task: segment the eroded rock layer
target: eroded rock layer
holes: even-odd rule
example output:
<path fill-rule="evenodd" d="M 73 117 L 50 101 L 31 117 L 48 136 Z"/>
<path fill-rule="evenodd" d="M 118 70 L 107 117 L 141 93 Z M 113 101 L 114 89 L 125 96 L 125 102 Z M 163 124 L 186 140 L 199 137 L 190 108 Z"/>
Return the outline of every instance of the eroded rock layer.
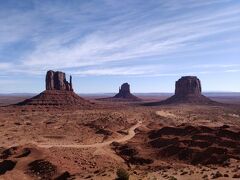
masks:
<path fill-rule="evenodd" d="M 164 127 L 158 130 L 154 130 L 149 132 L 149 140 L 148 145 L 154 149 L 157 150 L 159 158 L 170 158 L 188 162 L 195 165 L 198 164 L 205 164 L 203 165 L 212 164 L 218 164 L 223 165 L 229 162 L 230 158 L 240 160 L 240 142 L 239 144 L 240 137 L 240 133 L 239 129 L 232 129 L 227 126 L 217 127 L 197 126 L 197 127 L 189 125 L 183 125 L 178 127 Z"/>
<path fill-rule="evenodd" d="M 22 102 L 18 103 L 18 105 L 25 105 L 44 106 L 90 106 L 91 104 L 90 102 L 82 98 L 73 92 L 71 91 L 50 90 L 45 90 L 47 91 L 44 91 L 38 95 L 32 98 L 26 100 Z"/>
<path fill-rule="evenodd" d="M 46 77 L 46 90 L 42 92 L 38 95 L 17 104 L 18 105 L 23 105 L 44 106 L 68 106 L 73 108 L 76 107 L 91 107 L 92 105 L 90 102 L 82 98 L 75 93 L 73 92 L 72 83 L 72 79 L 70 75 L 70 81 L 69 83 L 66 79 L 65 73 L 61 72 L 55 72 L 51 70 L 47 72 Z"/>

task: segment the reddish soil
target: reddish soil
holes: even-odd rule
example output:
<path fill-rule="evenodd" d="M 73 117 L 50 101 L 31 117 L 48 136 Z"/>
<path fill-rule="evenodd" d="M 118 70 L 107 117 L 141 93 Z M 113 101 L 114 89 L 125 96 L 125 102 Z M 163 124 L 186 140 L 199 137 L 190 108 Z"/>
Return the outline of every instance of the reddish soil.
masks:
<path fill-rule="evenodd" d="M 228 126 L 224 126 L 212 128 L 205 126 L 199 126 L 195 127 L 190 125 L 187 126 L 185 125 L 178 127 L 164 127 L 158 130 L 154 130 L 149 133 L 149 145 L 154 148 L 158 150 L 156 155 L 166 158 L 175 158 L 195 165 L 200 164 L 206 165 L 211 164 L 228 165 L 230 158 L 240 160 L 240 129 L 236 130 L 231 130 Z"/>
<path fill-rule="evenodd" d="M 147 107 L 139 103 L 96 101 L 88 101 L 74 96 L 69 102 L 74 103 L 81 99 L 83 106 L 65 105 L 57 98 L 57 105 L 43 100 L 51 94 L 43 94 L 39 101 L 34 105 L 35 100 L 31 101 L 32 105 L 0 107 L 0 179 L 6 180 L 10 179 L 16 180 L 20 177 L 25 180 L 36 179 L 97 179 L 111 180 L 116 178 L 117 169 L 124 168 L 130 175 L 130 179 L 163 179 L 194 180 L 218 178 L 219 180 L 238 179 L 240 172 L 240 151 L 240 105 L 226 105 L 222 104 L 208 105 L 185 104 L 153 106 Z M 137 122 L 143 122 L 136 126 Z"/>
<path fill-rule="evenodd" d="M 88 101 L 82 98 L 73 92 L 71 91 L 53 90 L 46 90 L 44 91 L 38 95 L 19 103 L 17 103 L 17 105 L 24 106 L 28 105 L 33 106 L 43 106 L 47 107 L 62 106 L 71 106 L 74 108 L 78 107 L 79 108 L 89 108 L 94 106 Z"/>

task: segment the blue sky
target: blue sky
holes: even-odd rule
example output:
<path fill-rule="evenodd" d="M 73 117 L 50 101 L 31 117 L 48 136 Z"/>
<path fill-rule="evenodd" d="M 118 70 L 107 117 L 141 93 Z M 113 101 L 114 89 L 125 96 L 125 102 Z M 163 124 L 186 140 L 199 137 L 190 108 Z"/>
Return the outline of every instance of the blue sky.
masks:
<path fill-rule="evenodd" d="M 46 71 L 50 69 L 63 71 L 73 75 L 74 88 L 76 92 L 87 93 L 116 92 L 121 83 L 129 82 L 133 92 L 173 92 L 175 81 L 184 75 L 197 75 L 201 80 L 204 91 L 227 91 L 240 92 L 240 1 L 236 0 L 127 0 L 50 0 L 46 1 L 36 0 L 26 0 L 22 1 L 16 0 L 0 0 L 0 93 L 31 92 L 41 92 L 45 87 L 44 81 Z"/>

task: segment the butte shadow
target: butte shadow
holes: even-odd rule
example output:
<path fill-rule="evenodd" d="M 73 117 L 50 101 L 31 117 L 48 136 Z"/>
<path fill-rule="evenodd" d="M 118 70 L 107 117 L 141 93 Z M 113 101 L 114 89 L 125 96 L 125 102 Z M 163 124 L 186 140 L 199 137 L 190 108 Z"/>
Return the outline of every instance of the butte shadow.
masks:
<path fill-rule="evenodd" d="M 115 96 L 107 98 L 101 98 L 96 100 L 110 101 L 125 102 L 135 102 L 142 101 L 141 99 L 133 95 L 130 90 L 130 85 L 127 83 L 123 83 L 119 89 L 119 91 Z"/>
<path fill-rule="evenodd" d="M 214 101 L 203 95 L 202 94 L 201 82 L 200 81 L 196 76 L 182 76 L 175 84 L 175 94 L 169 98 L 165 100 L 156 102 L 152 102 L 143 104 L 145 106 L 155 106 L 159 105 L 178 104 L 195 104 L 216 105 L 221 103 L 219 103 Z"/>
<path fill-rule="evenodd" d="M 75 108 L 73 107 L 86 108 L 91 107 L 94 105 L 92 103 L 86 100 L 79 96 L 75 93 L 74 92 L 72 85 L 72 78 L 70 75 L 70 82 L 67 81 L 65 73 L 57 71 L 55 72 L 51 70 L 47 72 L 46 77 L 45 84 L 46 82 L 46 90 L 35 96 L 29 99 L 27 99 L 21 102 L 16 104 L 16 105 L 21 106 L 32 106 L 53 107 L 70 107 Z"/>

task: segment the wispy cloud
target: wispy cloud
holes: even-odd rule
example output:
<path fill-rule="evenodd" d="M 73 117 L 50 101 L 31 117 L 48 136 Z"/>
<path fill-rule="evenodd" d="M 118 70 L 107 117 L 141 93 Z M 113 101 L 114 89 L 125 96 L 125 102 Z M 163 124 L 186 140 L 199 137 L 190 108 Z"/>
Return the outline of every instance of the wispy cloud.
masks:
<path fill-rule="evenodd" d="M 17 60 L 13 60 L 12 64 L 0 64 L 0 68 L 6 72 L 41 74 L 48 69 L 73 69 L 68 72 L 84 75 L 151 75 L 158 74 L 161 70 L 157 67 L 163 59 L 177 53 L 184 53 L 187 55 L 200 51 L 208 51 L 211 43 L 211 51 L 224 51 L 226 47 L 220 47 L 216 50 L 214 47 L 224 44 L 227 35 L 240 30 L 240 26 L 238 22 L 240 21 L 240 4 L 233 3 L 229 0 L 215 0 L 209 1 L 205 0 L 201 1 L 189 0 L 180 1 L 176 0 L 166 0 L 159 2 L 151 1 L 147 3 L 144 1 L 136 1 L 127 3 L 115 2 L 106 0 L 101 3 L 95 1 L 76 5 L 70 2 L 65 4 L 61 3 L 53 4 L 51 1 L 45 4 L 36 2 L 33 9 L 26 11 L 16 11 L 12 15 L 5 19 L 1 18 L 0 23 L 3 35 L 0 39 L 0 44 L 7 47 L 11 43 L 17 43 L 23 41 L 31 43 L 31 48 L 24 52 L 17 54 Z M 139 60 L 145 58 L 145 61 L 153 57 L 159 59 L 145 67 L 138 64 Z M 126 68 L 122 67 L 114 67 L 115 62 L 125 64 L 133 61 L 135 65 Z M 207 63 L 198 68 L 208 68 L 213 65 Z M 169 66 L 169 73 L 175 69 Z M 177 65 L 181 66 L 181 62 Z M 223 65 L 213 67 L 219 67 Z"/>
<path fill-rule="evenodd" d="M 199 65 L 195 65 L 191 67 L 193 68 L 229 68 L 236 67 L 240 67 L 240 64 L 201 64 Z"/>
<path fill-rule="evenodd" d="M 144 66 L 134 66 L 116 67 L 100 68 L 90 67 L 84 70 L 78 71 L 68 71 L 70 74 L 84 76 L 102 76 L 100 75 L 109 76 L 124 76 L 145 77 L 159 77 L 174 76 L 195 75 L 207 74 L 222 73 L 230 73 L 239 72 L 240 70 L 235 68 L 240 67 L 240 64 L 231 64 L 215 65 L 217 64 L 204 65 L 198 64 L 200 65 L 194 65 L 183 67 L 176 65 L 174 66 L 170 64 L 166 65 Z"/>
<path fill-rule="evenodd" d="M 193 8 L 197 8 L 211 5 L 216 4 L 227 2 L 229 2 L 229 0 L 210 0 L 212 1 L 204 0 L 199 1 L 193 0 L 188 0 L 182 1 L 174 0 L 170 0 L 168 1 L 163 1 L 162 4 L 165 8 L 172 10 L 186 9 L 191 8 L 189 9 Z"/>
<path fill-rule="evenodd" d="M 10 63 L 0 63 L 0 70 L 4 70 L 2 71 L 12 68 L 13 65 Z"/>
<path fill-rule="evenodd" d="M 76 71 L 74 72 L 73 70 L 72 74 L 79 75 L 98 75 L 122 75 L 120 76 L 129 75 L 140 75 L 149 74 L 153 74 L 157 72 L 164 67 L 158 66 L 138 66 L 130 67 L 132 66 L 128 66 L 126 67 L 115 67 L 111 68 L 110 66 L 109 68 L 93 69 L 95 68 L 91 69 L 91 68 L 87 70 Z"/>
<path fill-rule="evenodd" d="M 228 69 L 230 70 L 225 70 L 225 72 L 231 73 L 240 72 L 240 69 Z"/>

